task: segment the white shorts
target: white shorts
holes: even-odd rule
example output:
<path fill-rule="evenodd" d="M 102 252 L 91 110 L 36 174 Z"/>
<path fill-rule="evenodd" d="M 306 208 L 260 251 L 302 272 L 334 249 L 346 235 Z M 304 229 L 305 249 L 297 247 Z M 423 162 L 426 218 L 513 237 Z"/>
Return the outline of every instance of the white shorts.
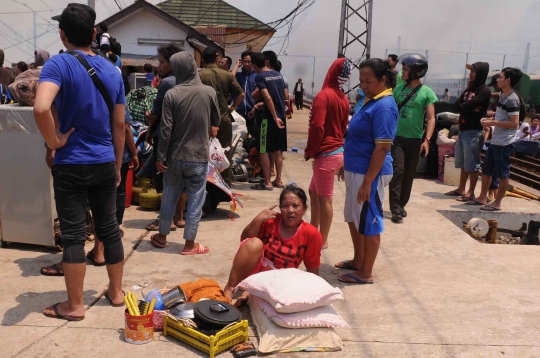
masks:
<path fill-rule="evenodd" d="M 370 236 L 379 235 L 384 231 L 383 216 L 384 191 L 386 187 L 392 179 L 392 175 L 381 175 L 373 182 L 370 195 L 370 201 L 359 204 L 357 199 L 358 191 L 364 180 L 365 175 L 345 171 L 344 176 L 346 188 L 346 194 L 344 212 L 345 222 L 353 222 L 361 235 Z"/>

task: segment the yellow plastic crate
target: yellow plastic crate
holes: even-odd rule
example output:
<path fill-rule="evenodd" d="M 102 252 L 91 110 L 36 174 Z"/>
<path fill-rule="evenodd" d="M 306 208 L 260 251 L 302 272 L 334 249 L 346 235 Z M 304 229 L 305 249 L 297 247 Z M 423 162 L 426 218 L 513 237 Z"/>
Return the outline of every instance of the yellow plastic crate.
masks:
<path fill-rule="evenodd" d="M 234 346 L 234 345 L 248 341 L 248 320 L 243 320 L 217 333 L 216 335 L 208 336 L 191 328 L 186 327 L 170 318 L 166 316 L 164 318 L 164 335 L 174 337 L 210 355 L 210 358 L 214 358 L 216 354 Z"/>

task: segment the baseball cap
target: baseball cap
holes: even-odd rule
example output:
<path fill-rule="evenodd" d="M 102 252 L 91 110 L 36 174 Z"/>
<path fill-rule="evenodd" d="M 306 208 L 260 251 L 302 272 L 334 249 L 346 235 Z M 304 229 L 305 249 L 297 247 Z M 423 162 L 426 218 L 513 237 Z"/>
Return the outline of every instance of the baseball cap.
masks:
<path fill-rule="evenodd" d="M 474 64 L 470 65 L 472 64 L 466 64 L 466 68 L 469 70 L 474 71 L 476 71 L 476 68 Z"/>
<path fill-rule="evenodd" d="M 204 49 L 202 57 L 203 57 L 204 62 L 214 62 L 218 56 L 219 54 L 218 50 L 214 47 L 210 46 Z"/>
<path fill-rule="evenodd" d="M 496 85 L 497 84 L 497 80 L 500 76 L 500 74 L 496 74 L 491 77 L 491 82 L 487 85 L 490 87 L 492 87 Z"/>
<path fill-rule="evenodd" d="M 95 22 L 96 18 L 96 14 L 95 10 L 90 7 L 90 6 L 78 3 L 69 3 L 66 8 L 73 7 L 79 7 L 79 8 L 87 10 L 91 15 L 94 22 Z M 62 16 L 61 14 L 59 15 L 53 16 L 51 19 L 53 20 L 60 21 Z"/>

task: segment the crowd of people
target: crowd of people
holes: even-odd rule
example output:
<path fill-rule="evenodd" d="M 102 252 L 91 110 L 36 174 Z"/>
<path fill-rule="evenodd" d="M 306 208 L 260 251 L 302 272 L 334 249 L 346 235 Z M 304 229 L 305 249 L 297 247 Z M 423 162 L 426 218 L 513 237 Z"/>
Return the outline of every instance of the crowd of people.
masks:
<path fill-rule="evenodd" d="M 352 65 L 347 58 L 336 59 L 328 70 L 322 89 L 315 98 L 311 107 L 305 160 L 313 160 L 313 173 L 309 188 L 311 224 L 302 221 L 308 207 L 307 194 L 295 184 L 283 185 L 283 152 L 287 150 L 287 111 L 291 105 L 288 82 L 280 73 L 281 64 L 273 51 L 256 52 L 244 51 L 232 70 L 232 58 L 221 57 L 217 48 L 207 47 L 202 54 L 204 69 L 200 72 L 192 55 L 176 43 L 159 46 L 157 72 L 145 65 L 145 80 L 149 87 L 158 79 L 152 108 L 136 115 L 148 125 L 147 142 L 153 147 L 154 187 L 163 194 L 159 217 L 145 228 L 156 232 L 150 239 L 155 248 L 165 248 L 170 231 L 183 227 L 185 243 L 181 255 L 207 254 L 210 248 L 195 241 L 203 212 L 210 138 L 217 138 L 223 147 L 232 145 L 232 112 L 245 116 L 259 156 L 263 174 L 250 189 L 257 190 L 281 190 L 278 204 L 262 211 L 244 230 L 224 294 L 231 300 L 234 286 L 249 275 L 261 271 L 299 266 L 303 262 L 310 273 L 319 274 L 321 250 L 328 249 L 330 228 L 333 220 L 333 192 L 336 173 L 339 181 L 344 181 L 346 190 L 344 218 L 348 224 L 353 246 L 353 257 L 335 264 L 336 268 L 352 271 L 339 276 L 340 281 L 353 284 L 373 284 L 373 269 L 384 228 L 383 206 L 385 187 L 389 186 L 389 200 L 393 223 L 400 223 L 407 215 L 405 208 L 410 198 L 418 157 L 428 155 L 435 126 L 435 93 L 421 82 L 428 69 L 427 59 L 420 55 L 390 56 L 385 60 L 374 58 L 360 62 L 360 103 L 351 119 L 348 100 L 342 88 L 352 74 Z M 47 146 L 47 162 L 52 170 L 54 191 L 64 250 L 61 262 L 42 270 L 43 275 L 64 275 L 69 300 L 46 308 L 43 313 L 50 317 L 71 320 L 84 320 L 83 291 L 86 258 L 98 266 L 106 266 L 110 281 L 106 297 L 114 307 L 123 305 L 122 277 L 124 257 L 121 225 L 125 207 L 125 183 L 129 165 L 138 166 L 137 151 L 130 125 L 132 114 L 126 105 L 126 90 L 117 46 L 105 27 L 94 28 L 96 13 L 89 6 L 70 3 L 59 18 L 60 38 L 67 50 L 65 55 L 51 56 L 43 51 L 36 51 L 35 66 L 41 70 L 34 105 L 34 117 Z M 461 169 L 461 186 L 447 194 L 466 202 L 480 204 L 483 211 L 499 210 L 508 184 L 510 156 L 515 139 L 536 139 L 539 132 L 538 118 L 516 135 L 519 123 L 520 99 L 513 90 L 521 77 L 521 70 L 504 68 L 496 80 L 497 93 L 493 94 L 485 84 L 489 67 L 488 63 L 478 62 L 466 67 L 471 71 L 469 86 L 455 104 L 460 116 L 456 153 L 456 167 Z M 93 212 L 96 238 L 94 247 L 86 256 L 84 251 L 87 207 Z M 490 135 L 490 143 L 483 165 L 480 169 L 480 142 L 485 129 Z M 304 87 L 301 77 L 293 88 L 296 108 L 302 110 Z M 487 192 L 495 177 L 500 189 L 494 203 L 486 203 Z M 476 198 L 473 193 L 482 168 L 482 193 Z M 14 79 L 0 68 L 0 83 Z M 233 180 L 231 172 L 226 170 L 222 175 L 229 186 Z M 491 97 L 497 97 L 495 111 L 489 109 Z M 16 71 L 25 71 L 25 63 L 19 63 Z"/>

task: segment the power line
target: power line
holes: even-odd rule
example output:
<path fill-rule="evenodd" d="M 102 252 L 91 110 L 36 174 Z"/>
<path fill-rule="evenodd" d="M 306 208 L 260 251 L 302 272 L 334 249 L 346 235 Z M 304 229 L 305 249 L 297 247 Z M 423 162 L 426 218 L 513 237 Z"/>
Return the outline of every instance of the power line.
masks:
<path fill-rule="evenodd" d="M 16 3 L 17 3 L 26 7 L 31 11 L 33 12 L 42 19 L 55 28 L 58 29 L 58 26 L 55 25 L 35 11 L 25 3 L 20 2 L 16 0 L 11 0 Z"/>
<path fill-rule="evenodd" d="M 6 12 L 0 12 L 0 15 L 17 14 L 25 14 L 43 12 L 56 11 L 63 10 L 63 8 L 53 9 L 48 8 L 50 9 L 46 10 L 42 10 L 28 11 L 24 11 Z"/>

